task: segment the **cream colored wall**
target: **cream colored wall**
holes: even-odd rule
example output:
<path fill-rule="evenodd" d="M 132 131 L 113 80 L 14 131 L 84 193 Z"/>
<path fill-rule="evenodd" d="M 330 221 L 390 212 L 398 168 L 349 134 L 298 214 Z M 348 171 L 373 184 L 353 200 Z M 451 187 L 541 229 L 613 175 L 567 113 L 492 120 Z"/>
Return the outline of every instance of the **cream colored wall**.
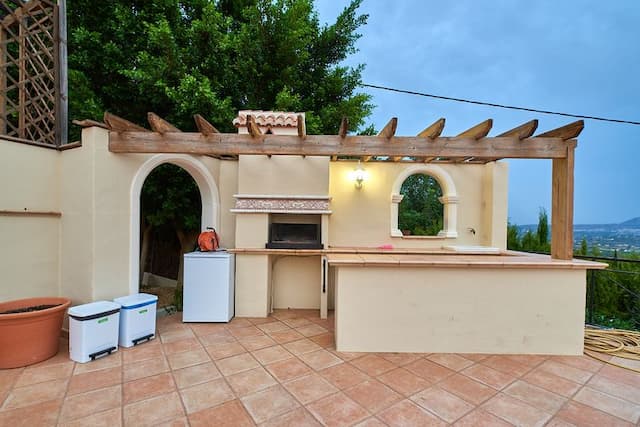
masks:
<path fill-rule="evenodd" d="M 579 270 L 400 268 L 366 267 L 337 267 L 336 300 L 336 342 L 338 351 L 395 352 L 450 352 L 512 354 L 582 354 L 585 298 L 585 270 Z"/>
<path fill-rule="evenodd" d="M 235 315 L 238 317 L 266 317 L 270 310 L 271 284 L 271 263 L 269 255 L 258 255 L 236 254 L 235 295 Z"/>
<path fill-rule="evenodd" d="M 328 195 L 329 171 L 329 157 L 276 156 L 240 155 L 238 163 L 238 193 L 246 195 L 314 195 L 324 196 Z"/>
<path fill-rule="evenodd" d="M 219 174 L 217 179 L 220 195 L 220 228 L 219 232 L 221 240 L 221 245 L 226 248 L 232 248 L 236 247 L 236 216 L 229 211 L 235 207 L 235 198 L 232 196 L 237 193 L 238 183 L 238 162 L 234 161 L 221 161 L 219 164 Z"/>
<path fill-rule="evenodd" d="M 0 212 L 0 270 L 2 274 L 2 284 L 0 288 L 0 301 L 39 296 L 59 296 L 59 268 L 60 216 L 29 216 L 15 215 Z M 60 193 L 55 183 L 60 179 L 60 153 L 54 150 L 17 143 L 0 139 L 0 211 L 60 212 Z"/>
<path fill-rule="evenodd" d="M 310 256 L 306 257 L 298 256 L 272 256 L 273 273 L 273 308 L 282 309 L 292 308 L 313 309 L 320 309 L 321 278 L 320 256 Z"/>
<path fill-rule="evenodd" d="M 265 248 L 265 244 L 268 240 L 269 214 L 265 213 L 254 213 L 250 214 L 238 214 L 236 217 L 236 247 L 243 248 L 258 248 L 263 249 Z"/>
<path fill-rule="evenodd" d="M 355 246 L 374 247 L 385 244 L 408 248 L 438 248 L 444 245 L 476 245 L 506 247 L 506 241 L 506 221 L 507 199 L 506 189 L 507 183 L 507 165 L 499 162 L 485 165 L 467 164 L 462 165 L 450 164 L 438 165 L 450 175 L 455 185 L 459 202 L 457 206 L 457 238 L 443 238 L 439 237 L 413 238 L 391 237 L 390 230 L 391 197 L 393 183 L 405 169 L 415 165 L 401 162 L 371 162 L 362 164 L 368 175 L 362 189 L 357 190 L 348 175 L 358 166 L 356 162 L 331 162 L 329 192 L 332 198 L 330 208 L 333 212 L 329 219 L 329 244 L 334 247 Z M 470 233 L 469 228 L 473 228 L 477 234 Z M 490 220 L 486 215 L 495 215 Z"/>

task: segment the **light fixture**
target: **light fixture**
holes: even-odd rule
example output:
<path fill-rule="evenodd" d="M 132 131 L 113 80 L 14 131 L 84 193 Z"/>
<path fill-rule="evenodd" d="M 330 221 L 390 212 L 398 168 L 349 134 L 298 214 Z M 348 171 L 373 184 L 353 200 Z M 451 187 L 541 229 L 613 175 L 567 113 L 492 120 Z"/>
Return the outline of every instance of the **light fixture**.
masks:
<path fill-rule="evenodd" d="M 356 169 L 351 172 L 350 175 L 351 179 L 354 181 L 356 190 L 357 189 L 361 189 L 363 187 L 363 183 L 366 179 L 367 178 L 367 174 L 366 170 L 362 167 L 360 161 L 358 161 L 358 165 Z"/>

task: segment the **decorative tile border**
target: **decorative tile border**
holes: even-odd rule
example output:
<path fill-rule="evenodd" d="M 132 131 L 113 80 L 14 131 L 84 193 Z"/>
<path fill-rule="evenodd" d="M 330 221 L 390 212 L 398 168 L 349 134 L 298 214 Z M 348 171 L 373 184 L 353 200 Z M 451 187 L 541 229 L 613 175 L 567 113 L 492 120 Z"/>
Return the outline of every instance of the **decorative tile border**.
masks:
<path fill-rule="evenodd" d="M 314 214 L 330 214 L 329 206 L 330 196 L 284 196 L 262 195 L 233 195 L 236 199 L 235 208 L 230 212 L 241 213 L 291 213 Z"/>

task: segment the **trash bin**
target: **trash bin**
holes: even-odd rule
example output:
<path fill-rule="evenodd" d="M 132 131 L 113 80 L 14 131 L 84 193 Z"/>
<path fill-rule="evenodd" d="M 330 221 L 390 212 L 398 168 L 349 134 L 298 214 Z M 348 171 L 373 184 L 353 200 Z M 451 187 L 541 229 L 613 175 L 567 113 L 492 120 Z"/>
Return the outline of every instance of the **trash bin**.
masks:
<path fill-rule="evenodd" d="M 117 351 L 120 306 L 114 302 L 106 301 L 99 301 L 91 303 L 80 305 L 69 308 L 69 344 L 70 358 L 77 362 L 84 363 L 102 356 Z"/>
<path fill-rule="evenodd" d="M 149 340 L 155 338 L 157 296 L 144 293 L 133 294 L 133 295 L 116 298 L 113 301 L 121 306 L 119 330 L 119 345 L 123 347 L 130 347 Z"/>

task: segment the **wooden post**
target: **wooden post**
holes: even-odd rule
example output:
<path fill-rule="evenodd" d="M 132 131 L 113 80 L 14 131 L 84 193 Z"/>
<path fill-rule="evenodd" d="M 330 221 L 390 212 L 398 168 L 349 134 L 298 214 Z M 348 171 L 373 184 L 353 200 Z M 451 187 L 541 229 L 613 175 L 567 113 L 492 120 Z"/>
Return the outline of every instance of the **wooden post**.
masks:
<path fill-rule="evenodd" d="M 572 143 L 567 148 L 567 154 L 566 158 L 552 159 L 552 218 L 551 255 L 553 259 L 569 260 L 573 258 L 573 214 L 574 192 L 574 170 L 575 148 L 577 144 L 575 141 L 566 141 Z"/>
<path fill-rule="evenodd" d="M 68 143 L 68 91 L 67 60 L 67 31 L 66 8 L 66 0 L 58 0 L 57 4 L 53 4 L 54 16 L 54 57 L 55 101 L 55 143 L 58 147 Z"/>

